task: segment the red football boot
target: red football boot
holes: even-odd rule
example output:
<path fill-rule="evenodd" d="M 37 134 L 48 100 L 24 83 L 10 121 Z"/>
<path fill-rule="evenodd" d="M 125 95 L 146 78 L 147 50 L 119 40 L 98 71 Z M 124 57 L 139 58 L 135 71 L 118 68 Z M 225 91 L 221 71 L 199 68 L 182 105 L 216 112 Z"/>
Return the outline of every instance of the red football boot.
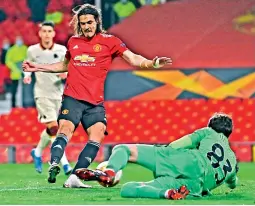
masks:
<path fill-rule="evenodd" d="M 185 199 L 187 195 L 188 195 L 190 191 L 188 190 L 186 186 L 182 186 L 178 189 L 170 189 L 166 191 L 165 196 L 167 199 L 178 200 Z"/>

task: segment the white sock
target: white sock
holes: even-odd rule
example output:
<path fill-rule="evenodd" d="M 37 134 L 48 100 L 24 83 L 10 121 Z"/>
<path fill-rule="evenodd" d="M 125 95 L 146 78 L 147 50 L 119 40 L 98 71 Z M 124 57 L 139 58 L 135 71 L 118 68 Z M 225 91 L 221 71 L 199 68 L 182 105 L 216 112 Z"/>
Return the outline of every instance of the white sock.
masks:
<path fill-rule="evenodd" d="M 168 193 L 170 189 L 166 190 L 166 191 L 164 195 L 166 199 L 169 199 Z"/>
<path fill-rule="evenodd" d="M 62 165 L 62 166 L 68 164 L 69 164 L 69 160 L 68 162 L 66 155 L 65 156 L 65 151 L 60 161 Z M 55 138 L 52 137 L 51 140 L 52 144 L 54 142 Z"/>
<path fill-rule="evenodd" d="M 62 165 L 63 166 L 67 164 L 69 164 L 69 160 L 68 162 L 66 155 L 65 156 L 65 151 L 60 161 Z"/>
<path fill-rule="evenodd" d="M 43 131 L 40 136 L 40 140 L 35 150 L 35 156 L 40 157 L 42 156 L 42 153 L 45 147 L 47 147 L 51 139 L 49 135 L 47 134 L 46 129 L 44 130 Z"/>

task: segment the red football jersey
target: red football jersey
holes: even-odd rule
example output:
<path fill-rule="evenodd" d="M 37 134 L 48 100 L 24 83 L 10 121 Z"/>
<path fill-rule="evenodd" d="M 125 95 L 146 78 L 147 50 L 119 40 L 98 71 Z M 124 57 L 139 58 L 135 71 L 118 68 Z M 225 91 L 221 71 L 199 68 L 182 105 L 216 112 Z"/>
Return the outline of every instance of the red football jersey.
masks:
<path fill-rule="evenodd" d="M 93 104 L 97 104 L 104 101 L 104 85 L 107 74 L 111 63 L 114 58 L 123 54 L 127 49 L 126 45 L 118 38 L 112 35 L 99 33 L 90 40 L 84 37 L 73 36 L 69 40 L 67 46 L 67 50 L 66 57 L 69 61 L 68 68 L 68 74 L 65 87 L 64 94 L 72 97 L 79 100 L 83 100 L 89 102 Z"/>

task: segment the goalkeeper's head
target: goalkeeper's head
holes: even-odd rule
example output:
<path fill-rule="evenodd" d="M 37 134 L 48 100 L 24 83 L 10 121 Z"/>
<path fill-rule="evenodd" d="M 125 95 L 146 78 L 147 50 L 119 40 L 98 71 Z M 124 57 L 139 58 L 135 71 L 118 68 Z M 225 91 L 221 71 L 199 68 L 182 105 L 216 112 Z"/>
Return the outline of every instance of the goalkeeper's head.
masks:
<path fill-rule="evenodd" d="M 208 126 L 214 130 L 219 133 L 223 133 L 226 137 L 229 137 L 232 132 L 233 128 L 233 122 L 231 117 L 226 114 L 222 113 L 216 113 L 209 119 Z"/>

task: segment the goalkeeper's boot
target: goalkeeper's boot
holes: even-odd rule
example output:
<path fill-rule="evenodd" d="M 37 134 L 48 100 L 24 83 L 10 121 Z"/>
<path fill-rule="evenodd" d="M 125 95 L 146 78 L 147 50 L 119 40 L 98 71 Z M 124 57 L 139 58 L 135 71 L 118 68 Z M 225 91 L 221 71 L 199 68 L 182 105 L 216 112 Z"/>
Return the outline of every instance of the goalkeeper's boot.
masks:
<path fill-rule="evenodd" d="M 49 172 L 48 181 L 50 183 L 55 183 L 56 181 L 56 176 L 60 173 L 60 169 L 59 164 L 55 163 L 54 161 L 52 164 L 51 163 L 48 171 Z"/>
<path fill-rule="evenodd" d="M 90 188 L 93 186 L 87 185 L 85 184 L 81 182 L 81 181 L 75 174 L 71 174 L 67 180 L 65 182 L 63 186 L 65 188 Z"/>
<path fill-rule="evenodd" d="M 38 173 L 42 173 L 42 158 L 41 157 L 37 157 L 35 154 L 35 149 L 33 149 L 30 154 L 31 154 L 32 158 L 33 158 L 34 166 L 36 170 Z"/>
<path fill-rule="evenodd" d="M 166 199 L 179 200 L 185 199 L 187 195 L 188 195 L 190 191 L 188 190 L 186 186 L 182 185 L 184 186 L 182 186 L 178 189 L 170 189 L 165 192 L 165 197 Z"/>
<path fill-rule="evenodd" d="M 111 170 L 106 170 L 105 172 L 97 169 L 95 170 L 93 170 L 85 168 L 80 168 L 75 171 L 75 174 L 81 179 L 85 181 L 98 181 L 106 184 L 109 185 L 113 184 L 114 178 L 115 176 L 115 172 Z"/>

